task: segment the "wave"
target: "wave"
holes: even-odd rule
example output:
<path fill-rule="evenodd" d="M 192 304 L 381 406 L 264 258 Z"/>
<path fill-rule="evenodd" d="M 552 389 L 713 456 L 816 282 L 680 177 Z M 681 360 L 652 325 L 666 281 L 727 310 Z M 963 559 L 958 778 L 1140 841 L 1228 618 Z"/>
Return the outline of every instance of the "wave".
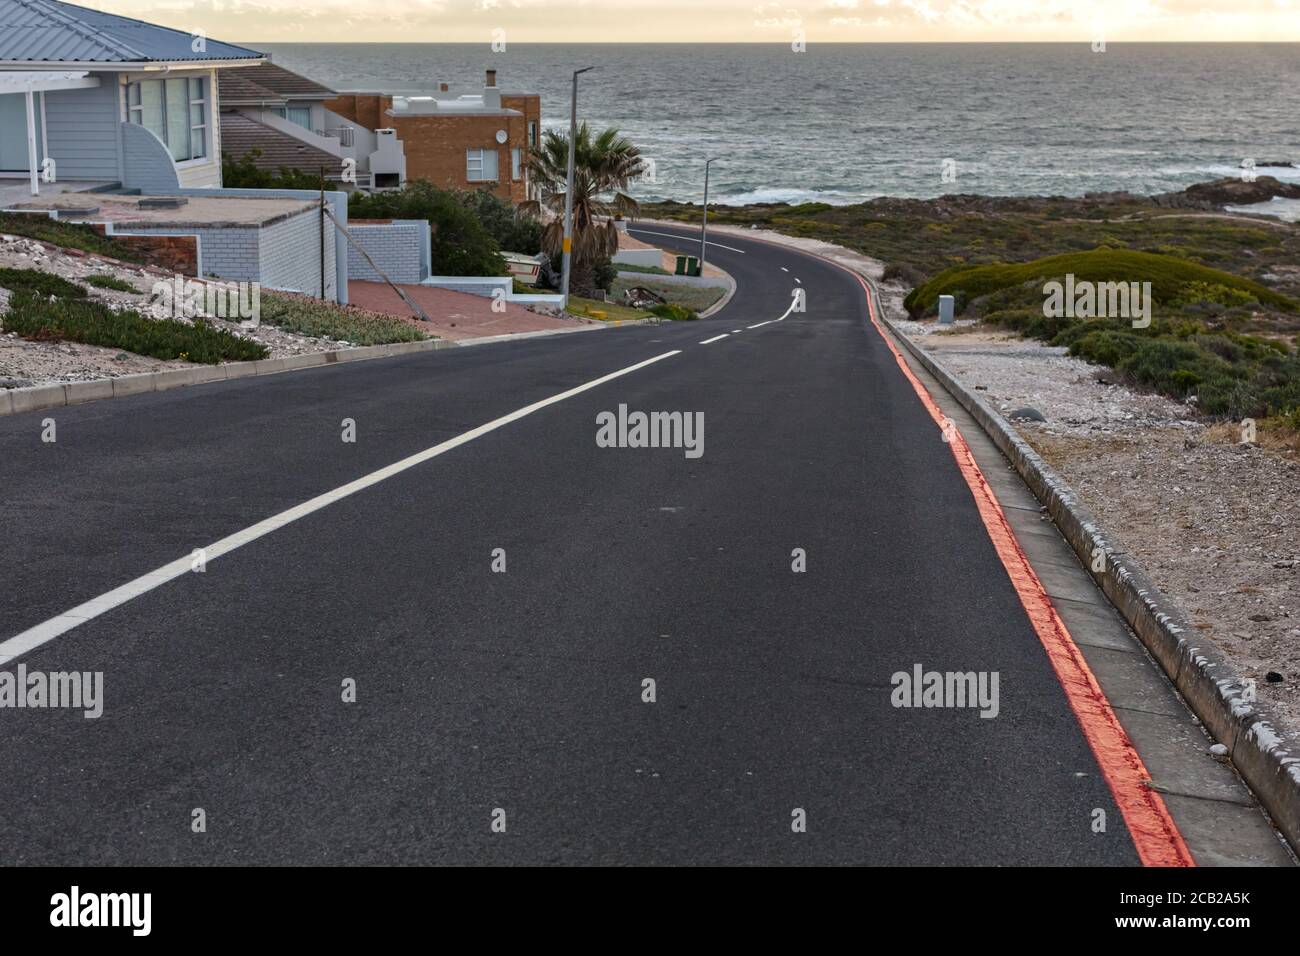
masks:
<path fill-rule="evenodd" d="M 1271 201 L 1254 204 L 1233 206 L 1225 206 L 1225 209 L 1231 212 L 1256 214 L 1274 217 L 1286 222 L 1300 222 L 1300 200 L 1288 199 L 1281 197 L 1274 197 Z"/>
<path fill-rule="evenodd" d="M 798 204 L 808 202 L 822 202 L 834 205 L 849 205 L 872 198 L 873 193 L 852 194 L 835 190 L 816 190 L 793 188 L 761 187 L 749 191 L 721 194 L 715 201 L 722 204 L 741 205 L 784 202 L 791 204 Z"/>

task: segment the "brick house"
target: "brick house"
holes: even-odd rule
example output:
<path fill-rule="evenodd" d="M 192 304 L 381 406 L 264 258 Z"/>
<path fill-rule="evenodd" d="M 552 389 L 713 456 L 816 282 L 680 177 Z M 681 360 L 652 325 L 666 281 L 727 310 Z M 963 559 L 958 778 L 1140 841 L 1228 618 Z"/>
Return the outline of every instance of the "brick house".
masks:
<path fill-rule="evenodd" d="M 438 94 L 423 96 L 397 96 L 366 92 L 342 93 L 325 104 L 330 111 L 368 128 L 393 127 L 404 145 L 407 180 L 425 179 L 442 188 L 473 189 L 486 187 L 502 198 L 517 204 L 531 197 L 527 169 L 529 152 L 540 136 L 540 94 L 502 91 L 497 85 L 496 70 L 487 70 L 482 92 L 454 95 L 447 84 L 441 84 Z"/>

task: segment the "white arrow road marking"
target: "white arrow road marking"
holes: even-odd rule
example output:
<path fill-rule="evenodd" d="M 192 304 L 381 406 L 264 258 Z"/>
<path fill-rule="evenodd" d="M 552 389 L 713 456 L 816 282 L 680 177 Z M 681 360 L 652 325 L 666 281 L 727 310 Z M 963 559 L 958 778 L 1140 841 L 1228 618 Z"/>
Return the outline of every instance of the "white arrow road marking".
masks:
<path fill-rule="evenodd" d="M 204 556 L 207 563 L 328 506 L 542 409 L 667 358 L 680 354 L 682 350 L 673 350 L 600 377 L 524 407 L 394 463 L 239 531 L 203 548 Z M 189 572 L 193 557 L 186 555 L 0 643 L 0 666 L 99 616 Z"/>

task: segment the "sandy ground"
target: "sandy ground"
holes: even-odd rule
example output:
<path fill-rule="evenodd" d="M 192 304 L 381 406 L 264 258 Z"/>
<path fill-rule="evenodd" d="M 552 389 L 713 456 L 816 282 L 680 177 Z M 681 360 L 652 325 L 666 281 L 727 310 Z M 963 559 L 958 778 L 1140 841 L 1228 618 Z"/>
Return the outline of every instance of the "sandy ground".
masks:
<path fill-rule="evenodd" d="M 1290 740 L 1300 737 L 1300 481 L 1300 461 L 1294 451 L 1242 443 L 1240 427 L 1199 422 L 1191 407 L 1117 384 L 1108 370 L 1065 355 L 1063 350 L 965 324 L 950 332 L 907 320 L 891 307 L 891 317 L 910 337 L 1005 415 L 1028 405 L 1044 415 L 1046 422 L 1013 421 L 1018 431 L 1071 486 L 1107 530 L 1187 614 L 1191 623 L 1223 650 L 1245 679 L 1255 679 L 1260 699 L 1272 704 Z"/>

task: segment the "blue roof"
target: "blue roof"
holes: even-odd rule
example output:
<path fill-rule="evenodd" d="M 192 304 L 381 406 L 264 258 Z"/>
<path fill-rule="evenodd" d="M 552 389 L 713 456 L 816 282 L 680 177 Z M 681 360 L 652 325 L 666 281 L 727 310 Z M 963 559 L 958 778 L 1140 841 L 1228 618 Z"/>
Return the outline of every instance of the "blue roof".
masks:
<path fill-rule="evenodd" d="M 203 61 L 261 58 L 263 53 L 208 38 L 202 51 L 192 50 L 193 34 L 54 0 L 0 0 L 0 62 L 13 61 L 40 63 L 77 62 L 129 63 Z"/>

